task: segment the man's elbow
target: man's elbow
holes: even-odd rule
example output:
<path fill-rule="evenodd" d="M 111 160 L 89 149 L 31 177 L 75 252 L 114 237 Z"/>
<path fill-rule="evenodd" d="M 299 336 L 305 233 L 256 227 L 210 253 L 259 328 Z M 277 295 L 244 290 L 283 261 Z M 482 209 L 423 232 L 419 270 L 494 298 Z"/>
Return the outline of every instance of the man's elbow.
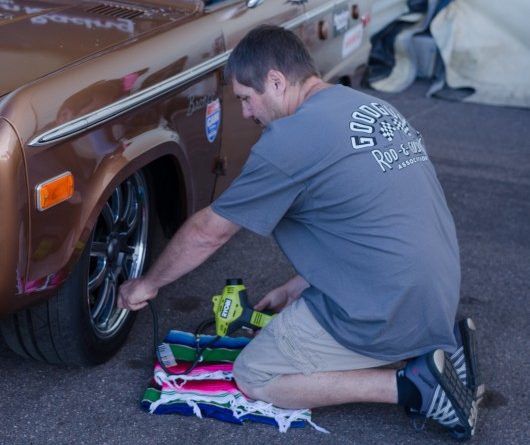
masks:
<path fill-rule="evenodd" d="M 223 245 L 229 240 L 231 236 L 226 233 L 213 233 L 206 230 L 203 228 L 201 228 L 196 231 L 196 242 L 199 247 L 205 250 L 215 251 Z"/>
<path fill-rule="evenodd" d="M 200 247 L 209 250 L 216 250 L 226 243 L 241 227 L 218 215 L 209 207 L 207 207 L 199 212 L 194 220 L 194 231 L 196 235 L 196 240 Z"/>

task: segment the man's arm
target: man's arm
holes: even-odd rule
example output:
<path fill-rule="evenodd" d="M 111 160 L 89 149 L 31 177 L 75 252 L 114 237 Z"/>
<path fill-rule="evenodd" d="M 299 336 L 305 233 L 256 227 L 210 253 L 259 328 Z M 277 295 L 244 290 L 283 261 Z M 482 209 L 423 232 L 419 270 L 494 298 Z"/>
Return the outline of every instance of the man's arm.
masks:
<path fill-rule="evenodd" d="M 124 282 L 119 288 L 118 307 L 134 310 L 142 309 L 146 304 L 148 300 L 156 297 L 159 288 L 176 280 L 194 269 L 201 264 L 212 254 L 232 237 L 241 227 L 215 213 L 211 208 L 207 207 L 191 216 L 177 232 L 144 277 Z"/>

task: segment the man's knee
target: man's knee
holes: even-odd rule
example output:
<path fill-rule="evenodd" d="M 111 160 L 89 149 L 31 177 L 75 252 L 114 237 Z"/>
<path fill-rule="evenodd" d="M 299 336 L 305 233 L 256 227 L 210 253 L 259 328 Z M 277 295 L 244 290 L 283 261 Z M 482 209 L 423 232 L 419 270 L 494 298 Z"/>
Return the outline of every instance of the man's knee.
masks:
<path fill-rule="evenodd" d="M 263 378 L 259 376 L 259 373 L 246 363 L 242 354 L 234 361 L 233 373 L 234 379 L 238 387 L 246 397 L 256 400 L 260 400 L 268 402 L 265 389 L 267 383 L 263 381 Z"/>

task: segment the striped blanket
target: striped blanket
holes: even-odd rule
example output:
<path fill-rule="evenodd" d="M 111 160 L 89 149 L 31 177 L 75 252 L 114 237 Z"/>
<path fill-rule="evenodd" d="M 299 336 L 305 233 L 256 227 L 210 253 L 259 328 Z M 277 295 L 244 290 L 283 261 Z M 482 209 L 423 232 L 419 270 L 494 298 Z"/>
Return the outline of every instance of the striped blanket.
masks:
<path fill-rule="evenodd" d="M 328 432 L 312 422 L 310 409 L 294 410 L 278 408 L 268 403 L 247 398 L 238 388 L 233 379 L 232 371 L 234 360 L 250 339 L 243 337 L 223 337 L 212 343 L 215 337 L 202 334 L 199 338 L 199 347 L 204 349 L 202 354 L 203 360 L 187 374 L 177 375 L 167 374 L 157 361 L 155 364 L 153 377 L 143 396 L 142 407 L 151 413 L 160 414 L 168 414 L 172 413 L 202 417 L 209 417 L 228 422 L 239 424 L 250 421 L 277 426 L 280 432 L 285 432 L 291 427 L 303 427 L 307 422 L 320 432 Z M 175 373 L 181 373 L 188 369 L 195 359 L 196 353 L 196 338 L 193 334 L 172 330 L 168 334 L 159 348 L 160 357 L 166 368 Z"/>

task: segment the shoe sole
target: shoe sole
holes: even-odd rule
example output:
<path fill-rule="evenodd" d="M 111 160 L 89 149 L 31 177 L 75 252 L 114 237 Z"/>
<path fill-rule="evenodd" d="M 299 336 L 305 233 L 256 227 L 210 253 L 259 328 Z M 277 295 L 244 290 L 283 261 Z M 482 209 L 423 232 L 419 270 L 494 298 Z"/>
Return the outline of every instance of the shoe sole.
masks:
<path fill-rule="evenodd" d="M 474 399 L 473 392 L 462 383 L 457 374 L 448 356 L 440 348 L 428 357 L 427 363 L 430 370 L 440 385 L 451 402 L 456 413 L 459 419 L 463 425 L 457 428 L 449 429 L 451 435 L 456 439 L 462 441 L 471 439 L 474 434 L 478 415 L 477 404 Z"/>
<path fill-rule="evenodd" d="M 478 404 L 481 402 L 485 392 L 485 386 L 482 380 L 479 367 L 478 358 L 478 352 L 476 334 L 476 326 L 471 318 L 467 318 L 460 321 L 458 325 L 463 346 L 466 365 L 467 381 L 467 386 L 471 389 Z"/>

